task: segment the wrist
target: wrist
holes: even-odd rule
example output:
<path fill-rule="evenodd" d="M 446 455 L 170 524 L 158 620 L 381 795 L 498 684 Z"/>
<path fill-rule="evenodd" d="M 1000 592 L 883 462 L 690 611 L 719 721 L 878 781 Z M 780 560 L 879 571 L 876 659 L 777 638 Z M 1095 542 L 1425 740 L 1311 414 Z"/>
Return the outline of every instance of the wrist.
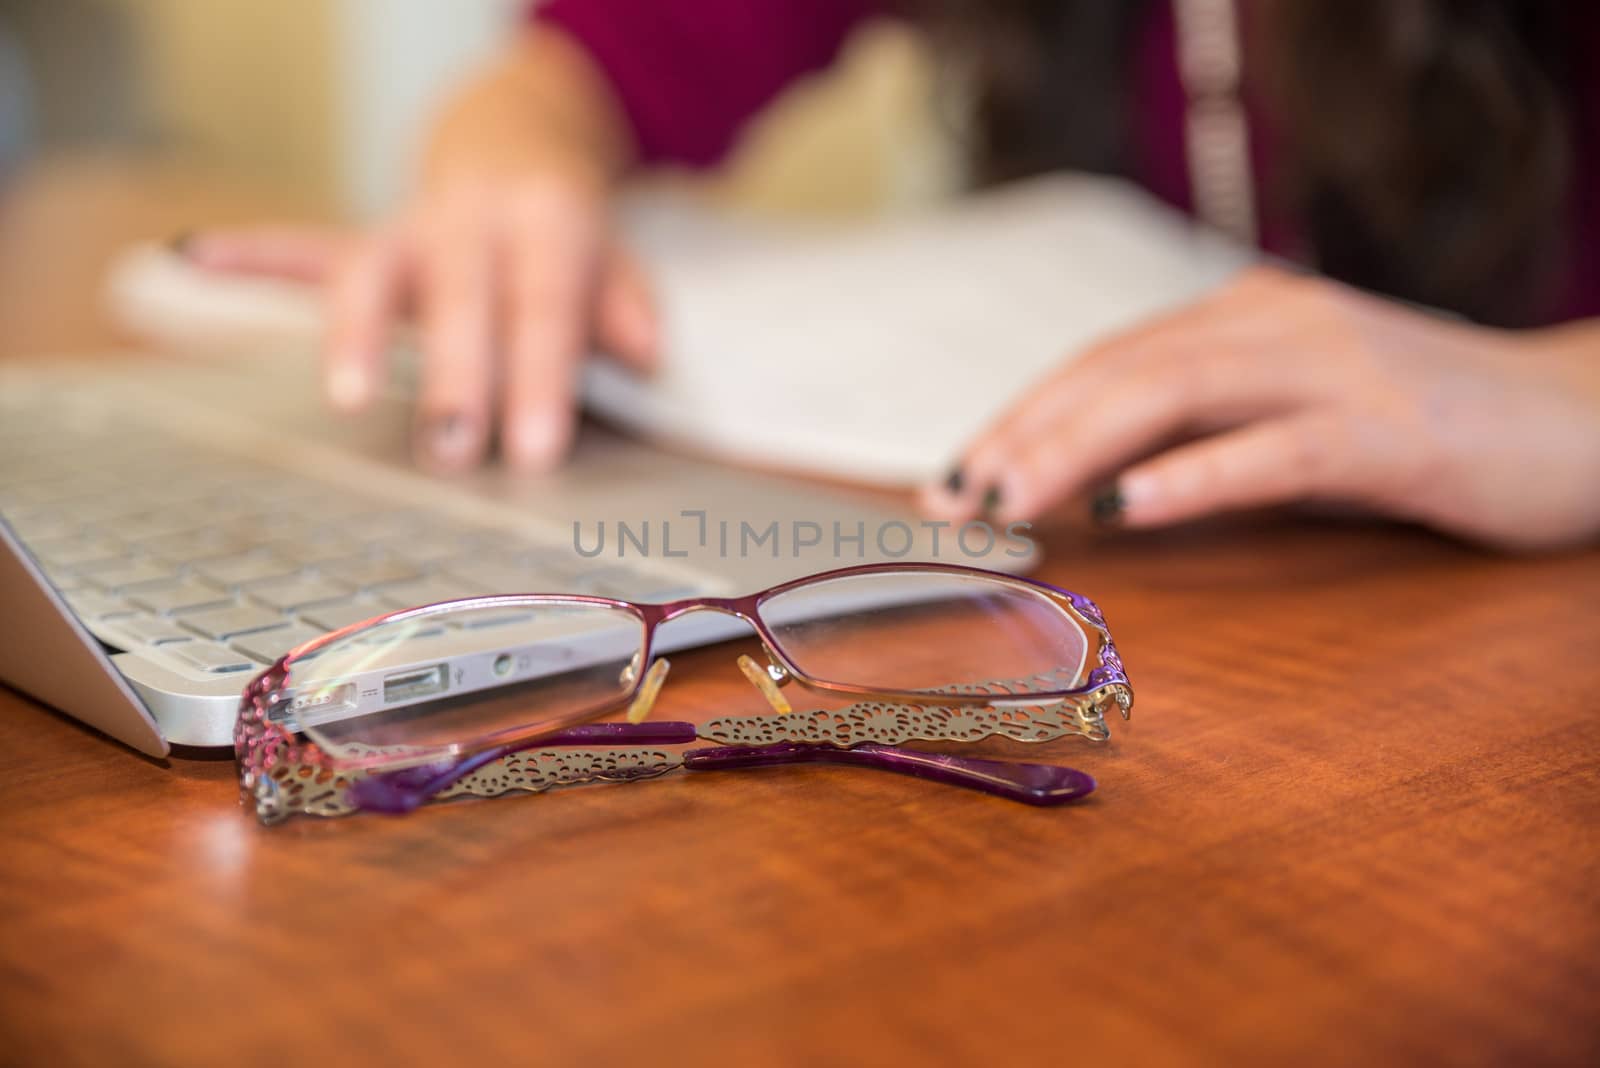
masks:
<path fill-rule="evenodd" d="M 603 71 L 579 44 L 558 28 L 542 26 L 520 38 L 490 66 L 462 87 L 444 107 L 428 138 L 422 162 L 425 177 L 462 165 L 479 170 L 559 161 L 590 172 L 603 184 L 617 179 L 632 165 L 635 155 L 630 124 Z"/>
<path fill-rule="evenodd" d="M 1560 384 L 1561 389 L 1576 403 L 1585 406 L 1595 415 L 1596 427 L 1600 429 L 1600 319 L 1585 319 L 1529 332 L 1529 345 L 1521 350 L 1523 357 L 1535 357 Z"/>

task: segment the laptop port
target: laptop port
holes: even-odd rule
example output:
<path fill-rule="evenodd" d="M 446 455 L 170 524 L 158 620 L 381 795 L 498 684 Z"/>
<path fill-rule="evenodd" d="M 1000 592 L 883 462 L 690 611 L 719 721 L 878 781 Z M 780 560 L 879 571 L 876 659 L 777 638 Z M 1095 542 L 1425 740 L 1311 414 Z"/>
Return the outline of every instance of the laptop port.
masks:
<path fill-rule="evenodd" d="M 410 701 L 444 692 L 448 686 L 448 666 L 442 663 L 427 668 L 411 670 L 390 675 L 383 679 L 383 697 L 386 704 Z"/>
<path fill-rule="evenodd" d="M 297 731 L 307 723 L 314 724 L 340 719 L 354 712 L 357 706 L 356 687 L 350 683 L 314 686 L 300 692 L 282 695 L 269 706 L 268 718 Z"/>

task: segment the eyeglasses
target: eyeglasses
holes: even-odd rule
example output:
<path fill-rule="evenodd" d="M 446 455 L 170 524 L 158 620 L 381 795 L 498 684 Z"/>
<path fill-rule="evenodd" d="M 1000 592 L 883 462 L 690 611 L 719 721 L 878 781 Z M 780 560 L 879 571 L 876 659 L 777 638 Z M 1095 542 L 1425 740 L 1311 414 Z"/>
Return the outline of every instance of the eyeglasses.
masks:
<path fill-rule="evenodd" d="M 1043 741 L 1071 734 L 1105 741 L 1107 709 L 1128 715 L 1134 697 L 1102 615 L 1090 599 L 1040 582 L 969 567 L 920 563 L 872 565 L 825 572 L 740 598 L 696 598 L 658 605 L 566 594 L 518 594 L 462 599 L 396 612 L 339 630 L 294 649 L 251 682 L 242 699 L 234 737 L 242 789 L 266 824 L 294 814 L 335 815 L 358 810 L 407 811 L 431 799 L 527 791 L 591 781 L 629 781 L 668 773 L 818 761 L 897 771 L 1040 805 L 1070 800 L 1093 790 L 1093 780 L 1071 769 L 919 752 L 901 747 L 907 742 Z M 740 655 L 736 664 L 771 706 L 772 713 L 688 723 L 645 723 L 670 667 L 657 652 L 752 631 L 762 656 Z M 818 707 L 795 712 L 784 692 L 793 683 Z M 719 747 L 675 752 L 651 747 L 688 745 L 704 738 Z M 625 723 L 591 722 L 625 709 Z"/>

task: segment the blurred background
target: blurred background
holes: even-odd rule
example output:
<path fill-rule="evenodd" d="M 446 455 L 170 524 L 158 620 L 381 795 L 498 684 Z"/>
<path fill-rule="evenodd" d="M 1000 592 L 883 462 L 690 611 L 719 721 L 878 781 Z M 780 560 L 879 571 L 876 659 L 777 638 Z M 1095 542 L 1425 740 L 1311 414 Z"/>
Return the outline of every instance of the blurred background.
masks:
<path fill-rule="evenodd" d="M 528 0 L 85 0 L 0 0 L 0 76 L 5 102 L 0 121 L 0 156 L 10 170 L 40 154 L 118 147 L 182 158 L 239 173 L 327 207 L 363 215 L 381 213 L 402 196 L 420 128 L 443 93 L 518 28 Z M 771 117 L 786 129 L 783 138 L 752 130 L 751 140 L 784 152 L 747 152 L 737 165 L 740 187 L 761 185 L 760 198 L 792 200 L 798 210 L 858 210 L 919 193 L 930 183 L 928 144 L 914 144 L 931 133 L 925 58 L 913 34 L 886 22 L 863 33 L 837 71 L 802 88 Z M 789 186 L 789 173 L 807 179 Z"/>
<path fill-rule="evenodd" d="M 523 0 L 0 0 L 0 354 L 80 348 L 115 340 L 98 306 L 98 277 L 118 247 L 222 222 L 285 217 L 338 221 L 380 217 L 405 197 L 420 137 L 441 97 L 477 62 L 523 29 Z M 959 182 L 950 141 L 933 100 L 931 63 L 921 42 L 904 27 L 884 21 L 859 32 L 834 70 L 796 86 L 750 129 L 726 169 L 694 179 L 709 195 L 738 206 L 782 214 L 848 216 L 912 206 L 943 195 Z"/>

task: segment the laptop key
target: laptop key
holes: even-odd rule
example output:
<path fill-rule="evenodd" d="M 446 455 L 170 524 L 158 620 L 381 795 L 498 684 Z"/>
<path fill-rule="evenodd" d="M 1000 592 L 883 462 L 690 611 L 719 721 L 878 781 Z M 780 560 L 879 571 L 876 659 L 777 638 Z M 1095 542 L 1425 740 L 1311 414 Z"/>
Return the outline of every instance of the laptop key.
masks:
<path fill-rule="evenodd" d="M 87 524 L 104 524 L 108 530 L 115 532 L 123 519 L 136 514 L 146 506 L 142 501 L 134 497 L 112 493 L 91 491 L 86 497 L 75 500 L 62 500 L 60 504 L 70 509 L 76 518 Z"/>
<path fill-rule="evenodd" d="M 326 633 L 321 629 L 298 622 L 287 626 L 245 635 L 234 640 L 230 643 L 234 649 L 262 662 L 272 663 L 293 648 Z"/>
<path fill-rule="evenodd" d="M 30 541 L 29 548 L 33 555 L 50 568 L 69 569 L 101 563 L 108 564 L 125 560 L 127 555 L 126 547 L 102 536 L 80 536 L 43 541 L 35 539 Z"/>
<path fill-rule="evenodd" d="M 79 533 L 83 526 L 82 521 L 59 510 L 53 509 L 36 509 L 31 511 L 15 510 L 8 507 L 5 512 L 5 518 L 17 533 L 29 541 L 72 537 Z"/>
<path fill-rule="evenodd" d="M 303 565 L 313 565 L 361 553 L 363 547 L 353 540 L 333 532 L 308 532 L 296 529 L 291 531 L 275 531 L 262 538 L 259 544 L 274 553 Z"/>
<path fill-rule="evenodd" d="M 356 557 L 321 563 L 316 569 L 321 573 L 360 588 L 365 588 L 419 578 L 419 570 L 404 562 L 390 558 L 374 558 Z"/>
<path fill-rule="evenodd" d="M 641 591 L 650 588 L 660 589 L 667 585 L 661 577 L 627 567 L 605 566 L 571 576 L 568 587 L 571 592 L 626 599 L 642 598 Z"/>
<path fill-rule="evenodd" d="M 427 518 L 426 513 L 413 509 L 385 509 L 376 511 L 354 514 L 340 521 L 339 529 L 365 542 L 380 538 L 396 537 L 421 528 Z"/>
<path fill-rule="evenodd" d="M 355 592 L 350 586 L 322 577 L 297 575 L 285 578 L 268 580 L 247 586 L 244 591 L 247 596 L 269 607 L 285 611 L 297 611 L 303 608 L 346 598 Z"/>
<path fill-rule="evenodd" d="M 394 606 L 364 598 L 352 598 L 311 606 L 297 613 L 304 621 L 328 631 L 336 630 L 394 610 Z"/>
<path fill-rule="evenodd" d="M 564 583 L 552 580 L 547 573 L 539 572 L 523 564 L 493 555 L 478 557 L 464 557 L 445 562 L 444 567 L 449 573 L 459 576 L 495 593 L 563 592 Z"/>
<path fill-rule="evenodd" d="M 129 599 L 139 606 L 157 614 L 165 615 L 225 605 L 232 600 L 226 591 L 193 579 L 185 579 L 181 581 L 145 587 L 130 592 Z"/>
<path fill-rule="evenodd" d="M 373 589 L 372 593 L 394 608 L 408 608 L 450 600 L 483 595 L 490 592 L 487 587 L 469 580 L 456 578 L 446 574 L 439 573 L 410 581 L 382 585 Z"/>
<path fill-rule="evenodd" d="M 141 512 L 130 515 L 113 512 L 108 515 L 90 517 L 92 522 L 99 520 L 108 531 L 124 541 L 137 542 L 146 539 L 183 532 L 192 532 L 197 524 L 188 516 L 180 512 L 162 510 Z M 142 498 L 138 503 L 141 508 L 147 505 L 147 499 Z"/>
<path fill-rule="evenodd" d="M 244 553 L 198 562 L 192 566 L 192 571 L 207 580 L 227 588 L 265 580 L 292 576 L 301 569 L 298 565 L 268 553 Z"/>
<path fill-rule="evenodd" d="M 76 615 L 85 620 L 92 621 L 108 620 L 136 615 L 136 610 L 122 598 L 96 591 L 84 591 L 67 595 L 66 600 Z"/>
<path fill-rule="evenodd" d="M 92 585 L 81 577 L 71 573 L 45 568 L 45 575 L 58 592 L 67 593 L 93 589 Z"/>
<path fill-rule="evenodd" d="M 199 529 L 176 532 L 142 540 L 139 547 L 145 551 L 174 559 L 193 560 L 221 556 L 236 548 L 236 542 L 214 528 L 204 527 Z"/>
<path fill-rule="evenodd" d="M 169 583 L 177 578 L 177 569 L 171 565 L 148 559 L 128 560 L 124 559 L 80 567 L 78 571 L 95 585 L 110 592 L 122 591 L 154 584 Z"/>
<path fill-rule="evenodd" d="M 161 645 L 194 640 L 194 635 L 184 630 L 169 620 L 155 617 L 137 616 L 129 618 L 115 620 L 113 630 L 116 635 L 124 635 L 130 640 L 124 647 L 140 645 Z"/>
<path fill-rule="evenodd" d="M 374 547 L 379 551 L 416 565 L 428 564 L 458 556 L 473 549 L 477 543 L 477 535 L 465 530 L 458 531 L 428 528 L 417 532 L 389 535 L 375 540 Z"/>
<path fill-rule="evenodd" d="M 181 625 L 204 637 L 225 640 L 253 632 L 287 626 L 290 621 L 282 613 L 250 603 L 236 603 L 222 607 L 189 612 L 181 617 Z"/>
<path fill-rule="evenodd" d="M 186 666 L 201 672 L 217 674 L 249 671 L 258 665 L 249 657 L 214 642 L 197 640 L 191 642 L 173 645 L 162 650 Z"/>

